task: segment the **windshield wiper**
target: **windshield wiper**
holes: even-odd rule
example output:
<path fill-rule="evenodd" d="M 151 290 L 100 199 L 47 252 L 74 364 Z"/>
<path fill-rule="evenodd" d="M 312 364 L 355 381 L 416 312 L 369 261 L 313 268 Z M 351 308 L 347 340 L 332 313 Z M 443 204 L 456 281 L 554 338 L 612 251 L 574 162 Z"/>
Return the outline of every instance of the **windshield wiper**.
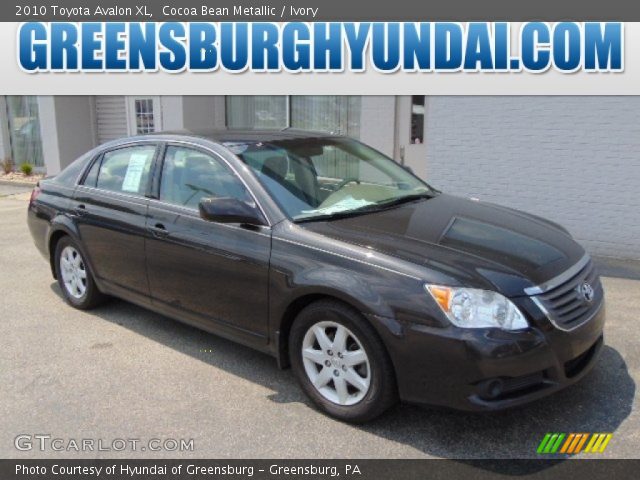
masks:
<path fill-rule="evenodd" d="M 435 195 L 431 193 L 421 193 L 408 195 L 384 202 L 380 203 L 366 205 L 355 209 L 336 212 L 328 214 L 313 215 L 296 219 L 294 219 L 294 223 L 300 223 L 316 221 L 333 220 L 366 214 L 385 210 L 391 207 L 423 199 L 429 199 L 434 197 Z"/>
<path fill-rule="evenodd" d="M 431 199 L 436 195 L 432 193 L 423 192 L 425 193 L 411 194 L 400 197 L 395 198 L 390 200 L 375 204 L 376 207 L 381 210 L 391 207 L 424 199 Z"/>
<path fill-rule="evenodd" d="M 331 213 L 315 215 L 312 215 L 295 219 L 294 220 L 295 223 L 301 223 L 314 221 L 331 220 L 339 219 L 348 217 L 361 215 L 367 213 L 378 210 L 377 204 L 370 204 L 354 209 L 348 210 Z"/>

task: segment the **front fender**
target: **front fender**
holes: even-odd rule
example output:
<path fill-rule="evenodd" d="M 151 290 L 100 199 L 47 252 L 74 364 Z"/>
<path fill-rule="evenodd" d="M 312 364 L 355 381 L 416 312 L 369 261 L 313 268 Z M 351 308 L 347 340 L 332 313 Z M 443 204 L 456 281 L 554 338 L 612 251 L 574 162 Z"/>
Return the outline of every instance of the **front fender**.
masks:
<path fill-rule="evenodd" d="M 273 343 L 273 347 L 282 365 L 286 364 L 285 352 L 289 328 L 300 310 L 310 302 L 323 297 L 331 297 L 342 301 L 356 309 L 370 321 L 375 318 L 381 321 L 371 322 L 383 337 L 389 334 L 396 336 L 402 335 L 402 324 L 417 323 L 438 327 L 444 326 L 434 300 L 426 293 L 423 281 L 410 274 L 348 255 L 332 251 L 328 246 L 319 247 L 298 242 L 274 239 L 272 249 L 269 292 L 270 302 L 269 329 Z"/>
<path fill-rule="evenodd" d="M 366 314 L 374 314 L 384 316 L 392 316 L 392 310 L 377 290 L 362 277 L 352 275 L 347 269 L 330 266 L 294 272 L 289 276 L 272 278 L 273 301 L 271 304 L 276 318 L 282 318 L 288 306 L 295 302 L 300 298 L 312 295 L 333 297 L 348 303 L 359 311 Z"/>

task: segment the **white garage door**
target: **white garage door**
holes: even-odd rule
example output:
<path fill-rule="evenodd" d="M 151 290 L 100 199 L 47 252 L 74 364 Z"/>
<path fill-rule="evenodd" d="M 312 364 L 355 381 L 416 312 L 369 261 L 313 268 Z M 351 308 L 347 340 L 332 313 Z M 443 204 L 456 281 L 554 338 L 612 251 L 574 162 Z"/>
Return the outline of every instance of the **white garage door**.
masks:
<path fill-rule="evenodd" d="M 640 259 L 640 97 L 428 97 L 426 138 L 427 148 L 426 178 L 435 186 L 453 194 L 477 197 L 547 217 L 565 226 L 592 254 Z"/>
<path fill-rule="evenodd" d="M 101 144 L 111 140 L 127 136 L 128 133 L 126 100 L 124 96 L 95 96 L 96 118 L 98 143 Z"/>

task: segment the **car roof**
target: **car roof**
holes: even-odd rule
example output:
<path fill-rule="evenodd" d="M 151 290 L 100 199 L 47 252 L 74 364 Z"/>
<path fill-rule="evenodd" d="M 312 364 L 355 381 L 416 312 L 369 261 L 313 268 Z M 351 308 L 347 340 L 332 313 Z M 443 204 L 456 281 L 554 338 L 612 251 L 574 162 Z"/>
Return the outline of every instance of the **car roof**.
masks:
<path fill-rule="evenodd" d="M 142 137 L 149 137 L 168 136 L 173 137 L 178 136 L 195 137 L 210 140 L 218 143 L 239 142 L 270 142 L 312 138 L 339 137 L 341 136 L 330 132 L 302 130 L 298 129 L 287 128 L 278 130 L 258 129 L 235 129 L 213 130 L 181 130 L 157 132 L 145 135 Z"/>

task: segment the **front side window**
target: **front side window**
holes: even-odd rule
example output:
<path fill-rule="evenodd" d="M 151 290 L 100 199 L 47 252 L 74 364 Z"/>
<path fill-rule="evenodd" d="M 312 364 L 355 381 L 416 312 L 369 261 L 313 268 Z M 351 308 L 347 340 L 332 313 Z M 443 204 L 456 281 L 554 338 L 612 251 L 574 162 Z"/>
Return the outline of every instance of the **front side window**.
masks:
<path fill-rule="evenodd" d="M 378 152 L 355 140 L 345 138 L 327 137 L 323 138 L 308 138 L 267 142 L 230 142 L 225 145 L 254 171 L 259 180 L 285 212 L 295 221 L 305 221 L 339 215 L 352 214 L 387 208 L 400 203 L 433 196 L 434 190 L 393 161 Z"/>
<path fill-rule="evenodd" d="M 144 195 L 146 191 L 149 180 L 152 162 L 156 149 L 156 145 L 147 145 L 143 146 L 127 147 L 106 152 L 103 157 L 98 173 L 96 187 L 105 190 L 136 195 Z"/>
<path fill-rule="evenodd" d="M 166 152 L 163 166 L 160 189 L 160 200 L 175 205 L 197 209 L 200 201 L 204 198 L 236 198 L 245 202 L 251 202 L 251 197 L 243 184 L 231 170 L 219 160 L 210 155 L 194 149 L 176 146 L 169 146 Z"/>

